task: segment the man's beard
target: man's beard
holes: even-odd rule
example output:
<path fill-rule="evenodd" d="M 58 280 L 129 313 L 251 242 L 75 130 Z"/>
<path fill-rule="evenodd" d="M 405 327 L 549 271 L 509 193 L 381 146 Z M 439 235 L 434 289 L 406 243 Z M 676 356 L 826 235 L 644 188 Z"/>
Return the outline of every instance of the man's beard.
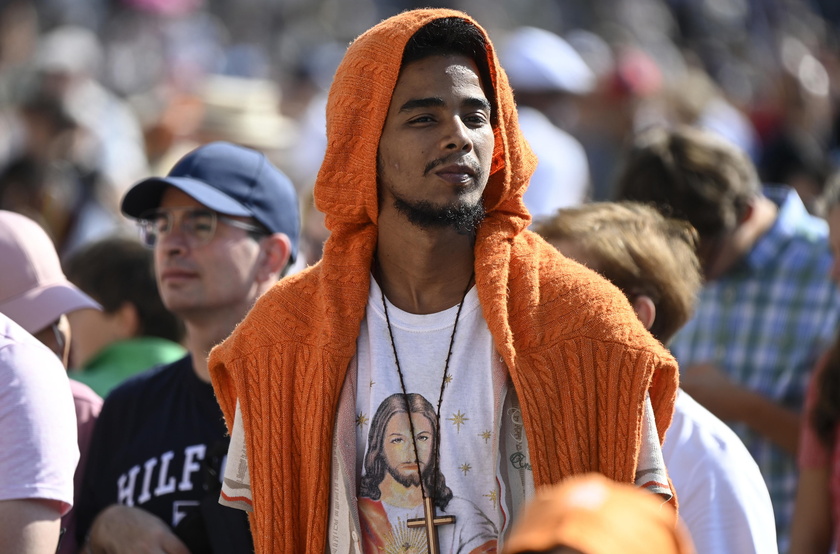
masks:
<path fill-rule="evenodd" d="M 393 204 L 399 212 L 406 216 L 409 222 L 425 230 L 450 227 L 460 234 L 471 234 L 475 232 L 485 216 L 483 204 L 480 200 L 474 205 L 460 203 L 448 206 L 436 206 L 427 201 L 419 201 L 410 203 L 396 196 Z"/>
<path fill-rule="evenodd" d="M 420 486 L 420 476 L 419 471 L 413 470 L 402 473 L 396 468 L 389 466 L 388 464 L 387 469 L 389 474 L 401 485 L 407 488 Z"/>

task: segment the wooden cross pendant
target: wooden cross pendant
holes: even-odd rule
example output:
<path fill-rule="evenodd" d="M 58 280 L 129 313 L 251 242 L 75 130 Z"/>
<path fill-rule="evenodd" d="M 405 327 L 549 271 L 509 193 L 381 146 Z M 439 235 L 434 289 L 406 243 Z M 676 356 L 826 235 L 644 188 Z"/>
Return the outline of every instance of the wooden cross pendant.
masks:
<path fill-rule="evenodd" d="M 429 554 L 439 554 L 439 544 L 436 526 L 448 524 L 454 524 L 456 520 L 455 516 L 443 516 L 439 517 L 435 516 L 435 508 L 431 497 L 423 497 L 424 518 L 409 519 L 406 525 L 410 528 L 425 527 L 426 531 L 428 550 Z"/>

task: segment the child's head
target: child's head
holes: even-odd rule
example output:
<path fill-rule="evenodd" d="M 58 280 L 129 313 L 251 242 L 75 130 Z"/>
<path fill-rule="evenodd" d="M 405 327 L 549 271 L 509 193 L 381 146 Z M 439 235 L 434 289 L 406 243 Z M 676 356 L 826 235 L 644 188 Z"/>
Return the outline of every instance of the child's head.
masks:
<path fill-rule="evenodd" d="M 534 230 L 565 255 L 597 271 L 621 289 L 633 305 L 639 317 L 657 339 L 666 344 L 692 314 L 698 292 L 702 284 L 701 272 L 696 253 L 698 235 L 688 222 L 666 217 L 650 206 L 632 202 L 602 202 L 561 209 L 551 218 L 537 223 Z"/>

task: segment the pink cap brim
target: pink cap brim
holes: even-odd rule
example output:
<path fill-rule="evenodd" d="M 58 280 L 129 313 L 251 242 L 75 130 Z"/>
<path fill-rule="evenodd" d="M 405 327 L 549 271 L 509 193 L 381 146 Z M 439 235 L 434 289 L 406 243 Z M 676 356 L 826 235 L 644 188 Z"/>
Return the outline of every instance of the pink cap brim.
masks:
<path fill-rule="evenodd" d="M 61 315 L 81 309 L 93 309 L 102 310 L 102 306 L 67 280 L 43 285 L 27 291 L 23 294 L 0 303 L 0 312 L 4 313 L 27 331 L 33 334 L 40 331 L 58 319 Z"/>

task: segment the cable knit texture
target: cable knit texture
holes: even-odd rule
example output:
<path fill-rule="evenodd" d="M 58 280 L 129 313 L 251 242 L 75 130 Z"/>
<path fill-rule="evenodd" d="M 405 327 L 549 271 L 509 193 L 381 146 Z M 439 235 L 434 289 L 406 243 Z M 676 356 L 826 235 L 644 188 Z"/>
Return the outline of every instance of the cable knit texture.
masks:
<path fill-rule="evenodd" d="M 376 157 L 379 140 L 407 40 L 422 26 L 441 17 L 460 17 L 475 23 L 466 13 L 442 9 L 408 11 L 380 23 L 353 41 L 337 71 L 327 106 L 328 149 L 315 186 L 315 198 L 331 232 L 321 263 L 284 279 L 263 296 L 234 334 L 210 353 L 211 380 L 230 429 L 237 399 L 241 406 L 254 502 L 251 524 L 257 552 L 324 552 L 329 514 L 331 448 L 339 394 L 353 356 L 368 297 L 370 270 L 377 237 Z M 475 249 L 475 274 L 481 306 L 498 350 L 507 367 L 521 403 L 536 485 L 555 483 L 570 475 L 596 471 L 622 482 L 633 482 L 640 442 L 643 401 L 649 388 L 661 441 L 670 422 L 677 383 L 677 367 L 671 355 L 643 329 L 623 295 L 608 282 L 566 258 L 526 228 L 530 220 L 521 197 L 537 161 L 518 130 L 512 91 L 490 44 L 487 51 L 496 106 L 495 145 L 491 174 L 484 198 L 487 217 L 479 229 Z"/>

